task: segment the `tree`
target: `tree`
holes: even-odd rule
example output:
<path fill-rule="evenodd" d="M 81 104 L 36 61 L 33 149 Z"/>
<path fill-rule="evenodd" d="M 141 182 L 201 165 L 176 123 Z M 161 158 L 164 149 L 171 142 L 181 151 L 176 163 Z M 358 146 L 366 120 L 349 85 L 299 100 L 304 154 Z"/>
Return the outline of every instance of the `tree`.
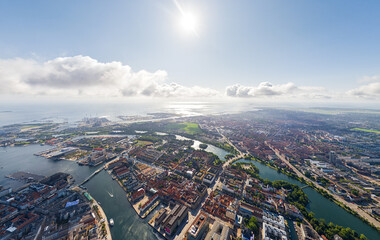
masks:
<path fill-rule="evenodd" d="M 355 189 L 354 189 L 350 191 L 352 192 L 351 193 L 356 196 L 359 196 L 359 191 Z"/>
<path fill-rule="evenodd" d="M 362 234 L 360 236 L 360 240 L 367 240 L 366 236 Z"/>
<path fill-rule="evenodd" d="M 348 228 L 342 228 L 342 229 L 339 233 L 339 234 L 343 239 L 348 240 L 354 240 L 355 238 L 354 239 L 354 234 L 352 230 L 351 229 L 347 227 Z"/>
<path fill-rule="evenodd" d="M 252 216 L 249 221 L 247 227 L 254 232 L 255 235 L 259 233 L 259 225 L 257 220 L 256 217 Z"/>
<path fill-rule="evenodd" d="M 272 186 L 272 182 L 270 180 L 266 179 L 264 181 L 263 179 L 263 184 L 266 185 Z"/>

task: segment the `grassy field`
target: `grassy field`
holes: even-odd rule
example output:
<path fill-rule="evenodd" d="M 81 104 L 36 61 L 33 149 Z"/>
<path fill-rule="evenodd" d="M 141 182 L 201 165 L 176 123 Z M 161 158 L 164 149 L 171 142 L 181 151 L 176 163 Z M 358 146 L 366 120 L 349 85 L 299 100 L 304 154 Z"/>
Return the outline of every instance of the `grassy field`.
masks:
<path fill-rule="evenodd" d="M 179 124 L 182 126 L 182 130 L 183 129 L 189 134 L 193 134 L 191 135 L 197 134 L 202 132 L 201 129 L 200 129 L 198 124 L 194 123 L 181 123 Z"/>
<path fill-rule="evenodd" d="M 197 134 L 202 133 L 202 131 L 197 123 L 172 123 L 167 126 L 169 130 L 181 130 L 187 133 L 188 134 L 194 135 Z"/>
<path fill-rule="evenodd" d="M 380 131 L 376 130 L 365 129 L 361 128 L 353 128 L 350 130 L 355 131 L 360 131 L 373 133 L 380 134 Z"/>
<path fill-rule="evenodd" d="M 148 145 L 152 145 L 153 143 L 149 141 L 146 141 L 136 140 L 136 145 L 140 146 L 144 146 L 143 147 Z"/>

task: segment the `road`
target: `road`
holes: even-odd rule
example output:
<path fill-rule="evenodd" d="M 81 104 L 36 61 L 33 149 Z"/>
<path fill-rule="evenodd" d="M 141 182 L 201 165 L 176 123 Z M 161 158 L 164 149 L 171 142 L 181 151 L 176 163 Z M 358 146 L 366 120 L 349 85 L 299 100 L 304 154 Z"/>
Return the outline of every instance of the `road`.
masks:
<path fill-rule="evenodd" d="M 380 222 L 378 221 L 360 208 L 359 207 L 359 206 L 353 203 L 348 202 L 342 198 L 333 194 L 332 195 L 335 200 L 346 206 L 347 206 L 352 210 L 372 224 L 377 228 L 380 229 Z M 278 149 L 274 149 L 271 145 L 266 142 L 264 143 L 273 150 L 277 156 L 278 157 L 297 174 L 297 176 L 309 182 L 311 182 L 318 188 L 323 190 L 327 192 L 331 192 L 330 191 L 308 178 L 303 174 L 286 159 L 284 155 L 280 154 Z"/>
<path fill-rule="evenodd" d="M 101 238 L 99 234 L 100 234 L 100 232 L 98 233 L 98 237 L 99 239 L 103 239 L 112 240 L 112 238 L 111 234 L 108 220 L 106 215 L 102 208 L 94 198 L 91 204 L 91 209 L 93 206 L 97 206 L 100 214 L 101 218 L 102 219 L 96 219 L 98 220 L 97 223 L 99 224 L 99 220 L 104 219 L 104 221 L 106 229 L 106 234 L 104 238 Z M 81 196 L 85 191 L 83 189 L 77 186 L 74 186 L 70 189 L 79 192 L 80 192 Z M 98 225 L 98 230 L 100 231 L 101 227 L 101 226 L 102 225 Z"/>
<path fill-rule="evenodd" d="M 365 180 L 366 180 L 372 183 L 372 184 L 376 184 L 376 185 L 380 186 L 380 181 L 379 179 L 375 179 L 373 178 L 359 173 L 357 169 L 346 164 L 345 163 L 345 167 L 349 168 L 349 169 L 357 174 L 357 175 Z"/>
<path fill-rule="evenodd" d="M 174 240 L 183 240 L 188 230 L 198 214 L 200 213 L 201 207 L 204 203 L 208 195 L 213 191 L 215 191 L 220 183 L 220 176 L 218 176 L 218 177 L 214 184 L 207 188 L 207 192 L 205 196 L 197 209 L 192 211 L 193 212 L 189 212 L 188 221 L 179 234 L 174 237 Z M 223 137 L 223 139 L 236 149 L 239 153 L 238 155 L 224 162 L 222 167 L 222 171 L 232 162 L 239 159 L 244 158 L 245 154 L 244 154 L 230 142 L 228 138 L 226 137 L 217 129 L 218 133 Z M 220 221 L 224 222 L 221 220 L 220 220 Z"/>
<path fill-rule="evenodd" d="M 216 128 L 216 129 L 221 136 L 222 136 L 223 140 L 232 146 L 239 154 L 232 158 L 225 161 L 223 165 L 223 169 L 226 169 L 224 168 L 230 164 L 230 163 L 234 161 L 245 157 L 245 154 L 240 151 L 228 138 L 221 133 L 219 128 Z"/>

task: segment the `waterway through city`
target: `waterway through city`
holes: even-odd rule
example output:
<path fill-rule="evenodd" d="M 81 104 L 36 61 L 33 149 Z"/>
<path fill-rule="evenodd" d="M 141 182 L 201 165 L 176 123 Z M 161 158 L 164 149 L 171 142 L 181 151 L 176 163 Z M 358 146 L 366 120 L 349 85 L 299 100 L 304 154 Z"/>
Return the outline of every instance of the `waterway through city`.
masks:
<path fill-rule="evenodd" d="M 0 185 L 16 188 L 22 185 L 19 181 L 15 181 L 4 177 L 15 172 L 20 171 L 28 172 L 39 175 L 48 176 L 58 172 L 64 172 L 72 175 L 77 183 L 81 182 L 88 176 L 92 174 L 98 167 L 80 167 L 76 162 L 70 161 L 57 161 L 33 155 L 34 154 L 52 148 L 52 146 L 44 145 L 46 146 L 34 145 L 26 145 L 28 146 L 10 147 L 0 147 Z"/>
<path fill-rule="evenodd" d="M 111 228 L 111 234 L 114 240 L 129 239 L 159 239 L 159 237 L 148 224 L 149 218 L 141 219 L 135 212 L 128 201 L 125 191 L 120 186 L 106 171 L 102 171 L 85 184 L 85 186 L 90 193 L 97 201 L 101 202 L 101 205 L 106 214 L 108 219 L 113 218 L 114 220 L 114 227 Z M 111 197 L 108 192 L 112 193 L 114 197 Z"/>
<path fill-rule="evenodd" d="M 302 190 L 308 195 L 309 203 L 307 209 L 315 213 L 315 217 L 325 219 L 326 223 L 332 222 L 336 224 L 340 225 L 344 227 L 349 227 L 354 230 L 360 234 L 364 234 L 369 239 L 380 239 L 380 234 L 374 229 L 364 222 L 358 218 L 349 213 L 339 206 L 333 202 L 327 199 L 313 189 L 309 187 Z M 260 172 L 259 174 L 263 179 L 267 179 L 272 181 L 279 180 L 283 180 L 297 185 L 301 187 L 306 185 L 282 173 L 280 173 L 266 165 L 256 161 L 245 160 L 241 159 L 240 162 L 250 162 L 257 166 Z"/>
<path fill-rule="evenodd" d="M 113 218 L 115 223 L 114 227 L 110 229 L 114 240 L 129 239 L 160 239 L 147 224 L 148 219 L 144 220 L 139 218 L 130 205 L 127 199 L 126 194 L 122 188 L 112 178 L 106 171 L 102 171 L 85 184 L 89 193 L 100 203 L 108 218 Z M 30 145 L 21 147 L 6 147 L 0 148 L 0 185 L 13 187 L 15 189 L 23 185 L 23 183 L 4 177 L 18 171 L 22 171 L 45 176 L 51 175 L 57 172 L 63 172 L 71 174 L 74 178 L 76 183 L 80 183 L 100 167 L 79 166 L 76 162 L 63 160 L 59 161 L 50 160 L 33 154 L 52 148 L 51 146 Z M 115 197 L 111 198 L 108 192 L 112 193 Z"/>
<path fill-rule="evenodd" d="M 139 218 L 131 207 L 123 190 L 111 177 L 107 172 L 102 171 L 85 184 L 89 192 L 101 205 L 109 218 L 113 218 L 115 222 L 115 226 L 110 230 L 114 239 L 154 239 L 158 238 L 153 229 L 148 226 L 147 221 Z M 16 187 L 22 185 L 18 182 L 4 177 L 17 171 L 23 171 L 46 176 L 59 172 L 63 172 L 71 174 L 78 183 L 82 181 L 88 176 L 92 174 L 98 167 L 79 166 L 76 162 L 68 161 L 55 161 L 32 155 L 52 147 L 51 146 L 30 145 L 21 147 L 8 147 L 0 148 L 0 185 Z M 350 227 L 358 232 L 366 235 L 368 239 L 380 239 L 380 234 L 372 228 L 334 203 L 328 200 L 311 188 L 305 188 L 303 191 L 307 194 L 310 201 L 308 209 L 314 212 L 316 217 L 325 219 L 327 223 L 332 222 L 345 227 Z M 303 187 L 302 183 L 287 176 L 263 164 L 253 161 L 252 163 L 259 167 L 261 177 L 271 180 L 282 180 L 290 182 Z M 214 153 L 221 157 L 227 152 L 217 147 L 214 147 L 205 149 Z M 113 198 L 107 193 L 112 191 Z"/>

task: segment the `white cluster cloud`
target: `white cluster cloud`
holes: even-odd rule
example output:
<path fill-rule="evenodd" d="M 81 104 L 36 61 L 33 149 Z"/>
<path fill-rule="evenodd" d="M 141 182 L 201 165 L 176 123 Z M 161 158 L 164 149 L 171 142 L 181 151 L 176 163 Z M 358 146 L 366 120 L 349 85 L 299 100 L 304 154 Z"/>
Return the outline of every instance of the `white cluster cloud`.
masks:
<path fill-rule="evenodd" d="M 230 86 L 226 87 L 226 95 L 233 97 L 246 97 L 244 98 L 253 97 L 257 98 L 262 97 L 270 97 L 281 96 L 295 98 L 301 97 L 314 99 L 319 98 L 330 98 L 330 96 L 326 93 L 326 89 L 319 87 L 299 87 L 292 83 L 281 84 L 275 85 L 268 82 L 262 82 L 257 86 L 244 86 L 237 84 Z"/>
<path fill-rule="evenodd" d="M 293 83 L 277 84 L 262 82 L 255 86 L 246 86 L 237 84 L 226 87 L 225 94 L 213 89 L 196 86 L 190 87 L 168 82 L 168 75 L 166 71 L 162 70 L 151 72 L 143 70 L 135 72 L 131 67 L 115 61 L 106 63 L 102 63 L 90 57 L 80 55 L 72 57 L 60 57 L 43 63 L 32 59 L 24 59 L 20 58 L 0 60 L 0 95 L 18 94 L 23 95 L 50 95 L 67 97 L 71 96 L 120 97 L 128 97 L 133 96 L 195 98 L 221 97 L 274 99 L 297 100 L 333 99 L 337 100 L 342 99 L 350 100 L 354 97 L 365 99 L 380 99 L 380 76 L 366 76 L 358 82 L 364 85 L 345 92 L 333 93 L 322 87 L 314 87 L 298 86 Z"/>
<path fill-rule="evenodd" d="M 189 87 L 183 86 L 176 83 L 167 83 L 168 78 L 166 71 L 160 70 L 152 73 L 144 70 L 133 72 L 130 66 L 117 62 L 102 63 L 88 56 L 76 56 L 72 57 L 62 57 L 41 63 L 34 60 L 28 60 L 19 58 L 15 59 L 0 60 L 0 83 L 3 87 L 0 90 L 0 94 L 12 94 L 16 93 L 23 94 L 62 94 L 102 96 L 142 96 L 165 97 L 205 97 L 214 96 L 220 94 L 215 90 L 197 86 Z"/>
<path fill-rule="evenodd" d="M 358 82 L 366 83 L 368 84 L 366 84 L 354 89 L 347 91 L 347 95 L 354 96 L 362 98 L 371 99 L 379 99 L 380 97 L 380 76 L 365 76 Z"/>

